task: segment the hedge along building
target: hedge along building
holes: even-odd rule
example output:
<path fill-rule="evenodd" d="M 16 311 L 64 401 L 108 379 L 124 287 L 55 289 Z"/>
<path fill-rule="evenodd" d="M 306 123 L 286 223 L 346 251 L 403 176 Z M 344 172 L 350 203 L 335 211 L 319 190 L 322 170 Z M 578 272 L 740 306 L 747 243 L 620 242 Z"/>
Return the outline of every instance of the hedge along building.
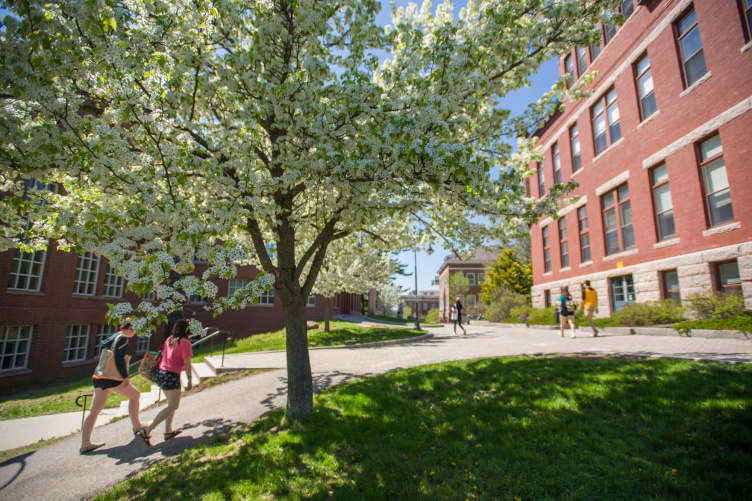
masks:
<path fill-rule="evenodd" d="M 679 302 L 690 294 L 712 289 L 744 296 L 747 308 L 752 308 L 752 193 L 750 138 L 752 134 L 752 2 L 748 0 L 625 0 L 621 7 L 624 19 L 621 27 L 603 26 L 603 41 L 590 47 L 576 47 L 559 60 L 561 74 L 569 73 L 573 82 L 593 69 L 599 73 L 589 87 L 595 91 L 590 98 L 569 105 L 536 132 L 544 152 L 544 161 L 530 167 L 538 171 L 530 179 L 529 194 L 542 197 L 552 182 L 577 181 L 579 201 L 560 209 L 558 219 L 546 218 L 531 228 L 534 284 L 532 294 L 534 307 L 544 307 L 555 301 L 561 286 L 569 286 L 575 298 L 581 297 L 580 282 L 589 278 L 599 295 L 602 316 L 634 303 L 671 298 Z"/>
<path fill-rule="evenodd" d="M 463 260 L 453 253 L 447 256 L 438 271 L 439 279 L 440 317 L 449 322 L 450 316 L 450 308 L 455 302 L 457 296 L 450 291 L 448 278 L 456 273 L 461 273 L 468 279 L 469 291 L 462 296 L 464 308 L 470 308 L 480 303 L 481 284 L 486 280 L 486 268 L 498 260 L 498 251 L 494 248 L 480 248 L 475 251 L 473 255 Z"/>
<path fill-rule="evenodd" d="M 54 250 L 51 245 L 50 250 L 23 254 L 17 250 L 0 253 L 0 389 L 10 389 L 20 384 L 61 379 L 92 373 L 100 353 L 102 341 L 116 331 L 116 327 L 108 325 L 105 318 L 109 303 L 127 301 L 137 305 L 141 300 L 156 301 L 154 294 L 140 298 L 132 292 L 126 292 L 123 278 L 115 275 L 106 260 L 89 253 L 81 255 Z M 257 305 L 250 305 L 241 310 L 228 310 L 214 319 L 206 307 L 212 301 L 201 297 L 189 297 L 183 306 L 182 317 L 200 319 L 204 325 L 232 331 L 236 338 L 280 329 L 284 326 L 283 307 L 272 289 L 261 297 Z M 236 288 L 243 287 L 258 274 L 257 268 L 241 267 L 235 280 L 217 280 L 219 296 L 232 294 Z M 332 299 L 332 314 L 360 313 L 361 294 L 340 293 Z M 149 349 L 158 349 L 166 337 L 164 325 L 151 337 L 139 337 L 131 340 L 131 354 L 134 358 Z M 308 300 L 307 316 L 309 320 L 321 320 L 324 316 L 324 298 L 312 295 Z M 206 269 L 206 264 L 195 261 L 195 273 L 200 274 Z"/>

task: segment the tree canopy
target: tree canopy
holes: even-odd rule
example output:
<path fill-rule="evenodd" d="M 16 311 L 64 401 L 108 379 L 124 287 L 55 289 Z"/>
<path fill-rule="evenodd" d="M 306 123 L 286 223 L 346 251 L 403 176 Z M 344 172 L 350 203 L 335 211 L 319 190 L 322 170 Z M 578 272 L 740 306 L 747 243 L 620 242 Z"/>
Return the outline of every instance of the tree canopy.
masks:
<path fill-rule="evenodd" d="M 594 22 L 617 2 L 610 0 L 471 0 L 456 20 L 448 1 L 433 9 L 430 2 L 394 11 L 391 28 L 376 25 L 377 0 L 223 0 L 64 0 L 59 2 L 8 0 L 0 38 L 0 190 L 5 194 L 0 207 L 0 248 L 42 249 L 49 245 L 104 255 L 135 292 L 155 292 L 159 302 L 114 305 L 112 319 L 138 313 L 135 326 L 142 331 L 180 307 L 188 295 L 219 296 L 212 279 L 233 277 L 239 265 L 253 264 L 265 272 L 235 297 L 215 300 L 219 309 L 238 306 L 272 285 L 284 304 L 288 346 L 288 418 L 302 419 L 312 412 L 312 385 L 305 327 L 305 305 L 335 241 L 355 242 L 387 250 L 421 245 L 432 239 L 445 239 L 455 249 L 478 247 L 491 230 L 472 216 L 490 215 L 498 235 L 556 209 L 556 190 L 540 201 L 525 198 L 523 186 L 528 162 L 540 154 L 528 149 L 512 158 L 505 135 L 523 135 L 561 103 L 583 94 L 587 78 L 567 91 L 562 81 L 520 120 L 498 105 L 499 98 L 527 83 L 543 61 L 575 44 L 588 44 L 594 37 Z M 204 276 L 191 275 L 194 255 L 210 264 Z M 54 190 L 29 189 L 35 182 L 58 187 Z M 493 166 L 503 167 L 497 180 L 488 178 Z M 382 63 L 376 55 L 382 50 L 388 55 Z"/>
<path fill-rule="evenodd" d="M 529 296 L 533 284 L 532 275 L 532 263 L 528 261 L 523 263 L 519 261 L 514 250 L 506 249 L 501 251 L 497 260 L 486 270 L 486 279 L 482 286 L 480 295 L 483 302 L 487 304 L 491 304 L 493 292 L 502 287 L 506 287 L 514 292 L 518 294 Z"/>

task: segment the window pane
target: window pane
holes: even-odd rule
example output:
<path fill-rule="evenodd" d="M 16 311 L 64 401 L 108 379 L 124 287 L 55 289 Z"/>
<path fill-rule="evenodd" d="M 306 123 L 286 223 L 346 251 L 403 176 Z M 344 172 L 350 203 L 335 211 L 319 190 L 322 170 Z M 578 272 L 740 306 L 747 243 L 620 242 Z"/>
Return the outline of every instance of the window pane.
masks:
<path fill-rule="evenodd" d="M 622 3 L 622 13 L 624 21 L 625 22 L 634 13 L 634 9 L 633 0 L 624 0 Z"/>
<path fill-rule="evenodd" d="M 601 52 L 600 43 L 601 42 L 596 42 L 596 43 L 590 46 L 591 57 L 591 61 L 595 60 Z"/>
<path fill-rule="evenodd" d="M 702 160 L 706 160 L 709 158 L 722 153 L 722 146 L 719 134 L 712 137 L 701 143 L 700 147 Z"/>
<path fill-rule="evenodd" d="M 672 209 L 672 203 L 670 191 L 668 182 L 655 189 L 655 195 L 656 211 L 659 213 Z"/>
<path fill-rule="evenodd" d="M 641 59 L 636 63 L 636 68 L 638 76 L 639 75 L 643 73 L 649 66 L 649 58 L 647 55 Z"/>
<path fill-rule="evenodd" d="M 618 235 L 617 231 L 613 231 L 606 234 L 606 254 L 608 255 L 618 253 L 620 249 L 619 246 Z"/>
<path fill-rule="evenodd" d="M 737 262 L 733 262 L 729 263 L 725 263 L 718 266 L 720 281 L 722 286 L 731 285 L 737 285 L 741 284 L 740 274 Z"/>
<path fill-rule="evenodd" d="M 662 164 L 652 170 L 653 184 L 657 184 L 667 180 L 668 176 L 667 172 L 667 168 L 665 164 Z"/>
<path fill-rule="evenodd" d="M 708 197 L 711 219 L 711 223 L 713 226 L 734 220 L 734 218 L 729 189 L 727 189 L 713 194 Z"/>
<path fill-rule="evenodd" d="M 665 272 L 665 278 L 667 290 L 679 290 L 679 286 L 678 271 Z"/>
<path fill-rule="evenodd" d="M 628 225 L 632 223 L 631 206 L 630 202 L 627 202 L 620 205 L 620 210 L 621 222 L 622 226 Z"/>
<path fill-rule="evenodd" d="M 684 34 L 685 32 L 695 24 L 697 20 L 696 18 L 696 14 L 694 10 L 691 10 L 679 23 L 679 31 L 680 35 Z"/>
<path fill-rule="evenodd" d="M 702 44 L 699 29 L 695 27 L 681 40 L 683 55 L 685 61 L 689 59 L 698 52 L 702 50 Z"/>
<path fill-rule="evenodd" d="M 613 205 L 614 205 L 615 200 L 613 192 L 611 192 L 603 196 L 603 206 L 605 207 L 609 207 Z"/>
<path fill-rule="evenodd" d="M 729 187 L 724 158 L 721 157 L 705 166 L 706 180 L 708 192 L 711 193 L 725 189 Z"/>
<path fill-rule="evenodd" d="M 618 188 L 618 200 L 621 201 L 625 200 L 630 197 L 629 196 L 629 189 L 627 184 L 625 184 Z"/>
<path fill-rule="evenodd" d="M 611 231 L 615 230 L 617 225 L 616 218 L 616 213 L 614 209 L 610 209 L 604 213 L 604 223 L 606 227 L 607 231 Z"/>
<path fill-rule="evenodd" d="M 634 238 L 633 227 L 631 224 L 628 226 L 624 226 L 622 229 L 622 237 L 624 249 L 630 249 L 634 247 L 635 243 Z"/>
<path fill-rule="evenodd" d="M 595 140 L 596 154 L 600 153 L 606 149 L 607 145 L 607 139 L 605 133 L 602 134 L 598 136 L 597 136 Z"/>
<path fill-rule="evenodd" d="M 657 110 L 657 106 L 654 92 L 647 96 L 641 100 L 641 106 L 642 116 L 643 120 L 653 115 Z"/>
<path fill-rule="evenodd" d="M 613 143 L 617 141 L 621 138 L 620 126 L 620 122 L 617 122 L 610 126 L 609 131 L 610 129 L 611 142 Z"/>
<path fill-rule="evenodd" d="M 676 234 L 673 215 L 673 211 L 671 210 L 658 215 L 659 230 L 661 239 L 665 239 L 673 236 Z"/>
<path fill-rule="evenodd" d="M 649 69 L 648 71 L 638 78 L 638 85 L 640 93 L 643 97 L 652 92 L 654 88 L 653 83 L 652 77 L 652 73 Z"/>
<path fill-rule="evenodd" d="M 685 63 L 687 78 L 687 84 L 691 85 L 701 78 L 707 71 L 705 64 L 704 56 L 702 50 L 701 50 Z"/>

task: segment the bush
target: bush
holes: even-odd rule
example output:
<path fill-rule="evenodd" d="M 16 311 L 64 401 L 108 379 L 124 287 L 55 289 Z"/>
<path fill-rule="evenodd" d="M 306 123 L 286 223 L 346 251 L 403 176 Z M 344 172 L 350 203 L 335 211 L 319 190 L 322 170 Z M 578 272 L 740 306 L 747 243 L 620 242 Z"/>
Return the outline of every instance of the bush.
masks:
<path fill-rule="evenodd" d="M 714 319 L 728 319 L 733 318 L 744 310 L 744 300 L 740 296 L 709 290 L 702 293 L 695 293 L 690 295 L 684 300 L 689 316 L 697 320 Z"/>
<path fill-rule="evenodd" d="M 556 325 L 555 320 L 555 313 L 556 307 L 552 306 L 547 308 L 541 309 L 533 309 L 528 316 L 526 323 L 528 325 Z"/>
<path fill-rule="evenodd" d="M 491 303 L 487 306 L 486 317 L 489 320 L 498 322 L 511 316 L 511 309 L 529 305 L 530 300 L 529 296 L 517 293 L 507 286 L 501 286 L 491 294 Z"/>
<path fill-rule="evenodd" d="M 514 320 L 515 322 L 526 323 L 529 316 L 534 310 L 533 306 L 527 305 L 511 308 L 510 313 L 511 320 Z"/>
<path fill-rule="evenodd" d="M 425 321 L 425 322 L 431 324 L 435 324 L 439 323 L 439 310 L 437 309 L 432 309 L 426 314 Z"/>
<path fill-rule="evenodd" d="M 647 326 L 661 324 L 671 324 L 685 320 L 681 309 L 672 301 L 667 299 L 660 302 L 634 303 L 629 305 L 620 311 L 613 314 L 612 319 L 616 324 L 624 326 Z"/>
<path fill-rule="evenodd" d="M 693 329 L 726 330 L 736 330 L 749 333 L 752 332 L 752 311 L 747 310 L 742 312 L 731 318 L 721 318 L 717 319 L 713 318 L 701 320 L 687 321 L 674 324 L 674 329 L 682 333 L 685 333 Z"/>

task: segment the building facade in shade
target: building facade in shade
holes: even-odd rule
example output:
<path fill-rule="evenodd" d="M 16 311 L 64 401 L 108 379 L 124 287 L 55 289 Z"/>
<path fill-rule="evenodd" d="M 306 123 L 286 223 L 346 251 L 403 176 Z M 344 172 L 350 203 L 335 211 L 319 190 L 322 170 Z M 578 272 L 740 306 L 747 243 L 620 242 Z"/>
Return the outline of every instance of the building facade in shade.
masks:
<path fill-rule="evenodd" d="M 458 258 L 455 254 L 451 254 L 446 257 L 439 270 L 439 284 L 440 320 L 448 322 L 450 318 L 450 308 L 455 302 L 457 295 L 450 295 L 449 284 L 449 276 L 460 272 L 469 280 L 469 290 L 462 298 L 466 311 L 481 303 L 480 297 L 481 285 L 486 279 L 486 268 L 498 260 L 498 251 L 493 248 L 488 249 L 480 248 L 470 257 L 464 261 Z"/>
<path fill-rule="evenodd" d="M 543 197 L 552 184 L 576 180 L 578 201 L 562 208 L 557 217 L 544 219 L 531 228 L 534 284 L 532 294 L 534 307 L 544 307 L 554 303 L 561 286 L 569 286 L 575 298 L 581 298 L 581 282 L 588 278 L 599 294 L 600 315 L 608 315 L 631 303 L 671 299 L 680 302 L 690 294 L 711 289 L 744 296 L 747 308 L 752 306 L 752 0 L 625 0 L 621 7 L 624 19 L 622 26 L 602 26 L 603 41 L 590 47 L 576 47 L 559 60 L 561 74 L 569 73 L 573 82 L 586 72 L 599 72 L 589 87 L 595 92 L 587 99 L 571 103 L 536 132 L 544 152 L 544 161 L 530 167 L 537 170 L 528 186 L 531 196 Z"/>
<path fill-rule="evenodd" d="M 50 381 L 93 372 L 100 353 L 101 342 L 117 330 L 106 323 L 105 316 L 109 303 L 127 301 L 136 306 L 141 300 L 154 301 L 154 295 L 141 298 L 131 292 L 126 292 L 123 278 L 115 275 L 106 260 L 87 253 L 82 255 L 54 250 L 31 253 L 8 251 L 0 254 L 0 388 L 9 388 L 36 381 Z M 215 318 L 206 310 L 207 298 L 191 297 L 180 314 L 183 318 L 198 318 L 204 325 L 232 331 L 237 338 L 278 330 L 284 326 L 283 307 L 272 289 L 261 297 L 259 303 L 240 310 L 229 310 Z M 333 297 L 331 314 L 361 313 L 361 295 L 343 293 Z M 259 271 L 251 267 L 242 267 L 234 280 L 216 280 L 221 295 L 231 294 L 254 278 Z M 131 356 L 135 357 L 149 349 L 159 349 L 165 338 L 165 327 L 161 326 L 153 336 L 131 339 Z M 308 301 L 308 320 L 324 319 L 324 298 L 312 295 Z M 207 264 L 196 262 L 196 273 L 202 274 Z"/>
<path fill-rule="evenodd" d="M 430 310 L 439 308 L 439 280 L 437 276 L 428 288 L 418 290 L 417 298 L 418 308 L 422 319 Z M 404 311 L 404 307 L 409 307 L 414 314 L 416 299 L 414 294 L 405 294 L 400 296 L 400 302 L 399 311 Z"/>

